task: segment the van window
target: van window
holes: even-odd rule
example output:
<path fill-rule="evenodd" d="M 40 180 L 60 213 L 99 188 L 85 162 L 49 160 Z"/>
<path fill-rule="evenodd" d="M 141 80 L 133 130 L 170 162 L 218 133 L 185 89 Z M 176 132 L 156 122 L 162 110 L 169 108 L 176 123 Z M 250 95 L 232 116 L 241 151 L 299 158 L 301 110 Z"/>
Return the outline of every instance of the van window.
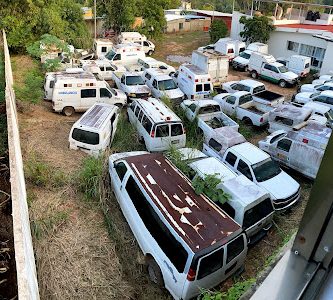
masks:
<path fill-rule="evenodd" d="M 205 83 L 207 84 L 204 84 L 204 91 L 210 91 L 211 89 L 211 85 L 209 83 Z"/>
<path fill-rule="evenodd" d="M 91 98 L 96 97 L 96 89 L 82 89 L 81 92 L 81 98 Z"/>
<path fill-rule="evenodd" d="M 136 104 L 135 102 L 132 102 L 130 106 L 129 106 L 132 111 L 134 112 Z"/>
<path fill-rule="evenodd" d="M 49 86 L 49 88 L 54 88 L 54 82 L 55 84 L 54 80 L 51 80 Z"/>
<path fill-rule="evenodd" d="M 239 105 L 242 105 L 248 102 L 253 100 L 252 95 L 248 94 L 247 95 L 241 96 L 239 100 Z"/>
<path fill-rule="evenodd" d="M 120 181 L 123 181 L 123 179 L 126 173 L 127 173 L 127 169 L 126 165 L 122 162 L 120 162 L 115 165 L 115 170 L 117 174 L 120 179 Z"/>
<path fill-rule="evenodd" d="M 277 148 L 278 148 L 286 152 L 289 152 L 290 150 L 290 146 L 291 148 L 292 141 L 288 139 L 284 139 L 280 140 L 277 144 Z"/>
<path fill-rule="evenodd" d="M 232 96 L 231 96 L 230 96 L 226 98 L 226 102 L 233 105 L 234 103 L 235 105 L 236 97 Z"/>
<path fill-rule="evenodd" d="M 150 80 L 152 76 L 147 72 L 145 75 L 145 77 L 149 80 Z"/>
<path fill-rule="evenodd" d="M 101 88 L 100 91 L 100 97 L 102 97 L 111 98 L 112 96 L 111 92 L 107 89 L 105 88 Z"/>
<path fill-rule="evenodd" d="M 156 137 L 168 137 L 169 135 L 169 125 L 160 125 L 156 127 Z"/>
<path fill-rule="evenodd" d="M 107 52 L 107 47 L 101 47 L 101 52 L 103 53 Z"/>
<path fill-rule="evenodd" d="M 237 159 L 237 156 L 230 152 L 228 152 L 228 153 L 225 160 L 226 160 L 226 162 L 230 164 L 231 166 L 235 166 L 234 165 Z"/>
<path fill-rule="evenodd" d="M 146 115 L 144 115 L 142 121 L 142 125 L 149 134 L 150 132 L 152 127 L 152 123 L 148 118 Z"/>
<path fill-rule="evenodd" d="M 216 141 L 216 140 L 212 138 L 212 139 L 209 140 L 209 146 L 213 148 L 214 150 L 218 152 L 222 149 L 222 145 Z"/>
<path fill-rule="evenodd" d="M 100 66 L 99 68 L 101 72 L 102 71 L 103 73 L 104 69 L 104 66 Z"/>
<path fill-rule="evenodd" d="M 266 199 L 255 206 L 247 210 L 244 215 L 243 224 L 243 228 L 248 228 L 255 224 L 273 212 L 273 207 L 270 198 Z"/>
<path fill-rule="evenodd" d="M 249 166 L 242 160 L 240 159 L 238 163 L 237 170 L 239 171 L 249 179 L 252 181 L 253 180 Z"/>
<path fill-rule="evenodd" d="M 182 124 L 171 124 L 171 136 L 178 136 L 183 134 L 183 129 Z"/>
<path fill-rule="evenodd" d="M 184 270 L 188 255 L 186 251 L 180 243 L 170 232 L 166 226 L 161 220 L 151 205 L 143 194 L 141 190 L 131 175 L 126 184 L 125 188 L 135 207 L 137 212 L 145 226 L 151 235 L 155 240 L 161 249 L 180 273 L 182 273 Z"/>
<path fill-rule="evenodd" d="M 291 119 L 286 118 L 278 116 L 275 118 L 275 122 L 278 122 L 288 126 L 292 126 L 293 124 L 293 120 Z"/>
<path fill-rule="evenodd" d="M 226 263 L 228 263 L 238 256 L 244 249 L 244 242 L 243 235 L 241 235 L 227 245 L 227 256 Z"/>
<path fill-rule="evenodd" d="M 91 145 L 98 145 L 99 143 L 99 134 L 97 133 L 84 130 L 77 128 L 75 128 L 72 133 L 72 138 L 77 141 L 83 143 Z"/>
<path fill-rule="evenodd" d="M 152 85 L 155 89 L 158 89 L 157 82 L 154 78 Z"/>
<path fill-rule="evenodd" d="M 138 120 L 140 123 L 143 115 L 143 110 L 141 110 L 138 116 Z"/>
<path fill-rule="evenodd" d="M 223 247 L 208 255 L 201 258 L 199 262 L 199 268 L 197 276 L 197 280 L 201 279 L 208 275 L 213 273 L 223 267 L 224 248 Z"/>
<path fill-rule="evenodd" d="M 135 116 L 138 117 L 140 109 L 139 105 L 137 105 L 135 112 Z"/>
<path fill-rule="evenodd" d="M 202 84 L 196 84 L 196 92 L 202 92 Z"/>
<path fill-rule="evenodd" d="M 320 102 L 325 103 L 331 105 L 333 105 L 333 98 L 328 97 L 324 96 L 320 96 L 318 97 L 314 100 Z"/>

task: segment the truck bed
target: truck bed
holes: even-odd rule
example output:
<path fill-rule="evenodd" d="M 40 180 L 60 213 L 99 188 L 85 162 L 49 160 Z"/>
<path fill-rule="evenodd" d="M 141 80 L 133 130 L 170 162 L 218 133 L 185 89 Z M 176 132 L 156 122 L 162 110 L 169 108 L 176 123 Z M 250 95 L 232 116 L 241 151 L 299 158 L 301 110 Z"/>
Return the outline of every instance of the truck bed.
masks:
<path fill-rule="evenodd" d="M 215 130 L 226 127 L 231 127 L 235 129 L 237 131 L 239 126 L 238 125 L 235 121 L 230 118 L 223 113 L 222 112 L 218 112 L 218 113 L 206 115 L 200 115 L 198 118 L 198 125 L 203 131 L 208 130 Z"/>
<path fill-rule="evenodd" d="M 280 94 L 267 90 L 260 92 L 253 95 L 253 99 L 258 102 L 265 104 L 265 103 L 271 105 L 276 105 L 283 102 L 284 100 L 284 96 Z"/>
<path fill-rule="evenodd" d="M 261 115 L 265 114 L 266 112 L 262 110 L 261 109 L 257 104 L 256 106 L 256 103 L 252 101 L 251 101 L 249 102 L 248 102 L 240 106 L 240 108 L 244 109 L 256 114 Z"/>

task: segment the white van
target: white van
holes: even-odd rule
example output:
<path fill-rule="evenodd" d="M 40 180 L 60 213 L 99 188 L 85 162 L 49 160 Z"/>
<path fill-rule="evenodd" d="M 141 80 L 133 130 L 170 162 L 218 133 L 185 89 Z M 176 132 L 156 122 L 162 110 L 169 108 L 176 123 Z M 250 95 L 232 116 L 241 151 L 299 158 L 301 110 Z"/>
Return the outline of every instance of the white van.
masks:
<path fill-rule="evenodd" d="M 208 199 L 202 195 L 197 195 L 190 183 L 162 154 L 156 153 L 129 152 L 116 154 L 109 156 L 109 170 L 111 181 L 111 186 L 122 211 L 145 257 L 149 276 L 152 282 L 167 289 L 175 300 L 188 300 L 200 294 L 202 290 L 212 288 L 242 268 L 247 252 L 247 244 L 246 237 L 240 226 Z"/>
<path fill-rule="evenodd" d="M 173 79 L 168 75 L 163 72 L 159 71 L 159 69 L 148 69 L 144 71 L 142 76 L 146 84 L 151 90 L 153 97 L 160 99 L 166 96 L 175 104 L 179 104 L 183 101 L 185 96 L 183 92 L 179 89 Z"/>
<path fill-rule="evenodd" d="M 118 40 L 120 44 L 128 43 L 132 43 L 139 44 L 142 48 L 143 51 L 150 56 L 151 55 L 152 55 L 155 50 L 155 46 L 151 41 L 147 40 L 147 38 L 145 35 L 141 34 L 138 32 L 123 32 L 119 35 Z"/>
<path fill-rule="evenodd" d="M 54 87 L 55 79 L 58 76 L 56 75 L 69 74 L 67 75 L 73 74 L 82 73 L 85 71 L 81 68 L 68 68 L 64 71 L 56 72 L 49 72 L 45 74 L 44 83 L 44 100 L 46 100 L 51 101 Z"/>
<path fill-rule="evenodd" d="M 114 137 L 117 127 L 119 113 L 118 111 L 118 107 L 113 105 L 102 103 L 96 103 L 82 115 L 80 119 L 74 123 L 69 135 L 69 145 L 70 149 L 78 150 L 79 149 L 87 153 L 96 157 L 109 146 L 110 146 Z"/>
<path fill-rule="evenodd" d="M 139 45 L 133 43 L 131 44 L 120 44 L 113 46 L 113 47 L 105 56 L 105 58 L 112 62 L 112 63 L 117 65 L 118 64 L 126 65 L 135 64 L 137 63 L 139 58 L 143 58 L 145 57 L 145 53 L 141 48 Z"/>
<path fill-rule="evenodd" d="M 199 68 L 191 64 L 184 64 L 179 67 L 178 71 L 175 75 L 175 79 L 178 86 L 183 92 L 187 97 L 188 99 L 197 100 L 207 98 L 209 98 L 213 90 L 212 80 L 210 75 Z"/>
<path fill-rule="evenodd" d="M 258 52 L 264 54 L 268 54 L 268 45 L 263 43 L 258 42 L 254 42 L 254 43 L 249 44 L 246 49 L 247 50 L 254 52 Z"/>
<path fill-rule="evenodd" d="M 92 62 L 89 64 L 83 65 L 82 69 L 88 72 L 90 72 L 94 74 L 98 74 L 103 80 L 112 80 L 112 76 L 113 72 L 124 72 L 127 70 L 121 65 L 116 65 L 112 64 L 109 60 L 103 59 L 105 60 L 96 60 Z"/>
<path fill-rule="evenodd" d="M 217 41 L 215 45 L 214 50 L 228 56 L 229 57 L 229 61 L 231 61 L 242 52 L 247 49 L 246 48 L 246 43 L 238 40 L 233 40 L 230 38 L 223 38 L 218 41 Z"/>
<path fill-rule="evenodd" d="M 170 76 L 176 72 L 176 69 L 172 66 L 165 63 L 161 61 L 159 61 L 151 57 L 144 57 L 146 58 L 142 58 L 138 59 L 138 65 L 140 65 L 143 70 L 150 69 L 157 69 L 169 75 Z"/>
<path fill-rule="evenodd" d="M 93 50 L 97 59 L 102 58 L 113 48 L 113 43 L 111 40 L 107 39 L 96 39 L 95 41 L 94 39 Z"/>
<path fill-rule="evenodd" d="M 306 56 L 298 55 L 293 55 L 287 59 L 283 58 L 278 58 L 277 61 L 287 67 L 289 71 L 293 72 L 299 76 L 302 77 L 306 77 L 310 72 L 311 58 Z"/>
<path fill-rule="evenodd" d="M 176 148 L 181 148 L 185 146 L 186 138 L 185 129 L 180 118 L 169 108 L 162 102 L 154 98 L 148 98 L 148 100 L 136 99 L 132 103 L 127 110 L 129 122 L 137 129 L 140 140 L 144 143 L 147 150 L 154 152 L 168 150 L 172 145 Z"/>
<path fill-rule="evenodd" d="M 99 102 L 113 104 L 121 107 L 127 104 L 127 98 L 126 94 L 119 90 L 113 89 L 103 80 L 98 80 L 92 73 L 86 72 L 85 73 L 71 74 L 70 75 L 66 74 L 58 75 L 55 81 L 52 99 L 52 107 L 55 112 L 61 112 L 67 116 L 71 115 L 75 112 L 83 112 L 89 109 L 94 103 Z"/>

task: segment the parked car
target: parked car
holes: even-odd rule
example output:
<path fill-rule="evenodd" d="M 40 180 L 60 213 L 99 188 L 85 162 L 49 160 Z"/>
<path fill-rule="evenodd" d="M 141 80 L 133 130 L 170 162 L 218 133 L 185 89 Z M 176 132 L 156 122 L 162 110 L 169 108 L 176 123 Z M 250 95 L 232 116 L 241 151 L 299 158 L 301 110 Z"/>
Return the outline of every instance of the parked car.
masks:
<path fill-rule="evenodd" d="M 333 91 L 333 82 L 326 82 L 328 83 L 320 84 L 305 84 L 301 86 L 298 90 L 298 92 L 318 92 L 329 91 Z"/>
<path fill-rule="evenodd" d="M 149 154 L 140 152 L 130 152 L 128 153 L 117 153 L 109 157 L 109 170 L 111 181 L 111 186 L 122 211 L 146 259 L 148 274 L 151 281 L 161 287 L 165 287 L 175 299 L 188 300 L 200 294 L 203 289 L 210 289 L 229 277 L 243 267 L 247 251 L 247 241 L 246 236 L 241 227 L 230 217 L 213 204 L 209 199 L 202 195 L 197 195 L 188 180 L 160 153 Z"/>
<path fill-rule="evenodd" d="M 303 107 L 308 108 L 312 110 L 313 115 L 316 115 L 326 119 L 326 126 L 330 128 L 333 128 L 333 110 L 329 106 L 322 104 L 319 102 L 317 102 L 311 101 L 303 105 Z"/>
<path fill-rule="evenodd" d="M 267 125 L 269 110 L 274 108 L 258 102 L 253 100 L 253 96 L 247 92 L 240 91 L 233 94 L 220 94 L 214 97 L 214 100 L 219 102 L 220 105 L 223 112 L 231 116 L 236 116 L 236 118 L 245 122 L 250 125 L 261 126 Z"/>
<path fill-rule="evenodd" d="M 184 127 L 180 118 L 169 108 L 162 102 L 154 98 L 148 98 L 147 100 L 139 99 L 134 100 L 130 106 L 127 109 L 128 118 L 130 122 L 137 130 L 140 140 L 144 143 L 147 150 L 153 152 L 169 150 L 168 149 L 172 146 L 176 148 L 181 148 L 185 146 L 186 140 L 186 135 Z"/>
<path fill-rule="evenodd" d="M 290 104 L 282 104 L 269 112 L 269 116 L 268 118 L 269 122 L 269 126 L 268 131 L 271 133 L 278 130 L 282 130 L 289 131 L 297 129 L 304 126 L 305 123 L 310 121 L 325 125 L 327 121 L 325 117 L 314 114 L 313 109 L 308 108 L 304 107 L 298 107 L 294 105 Z"/>
<path fill-rule="evenodd" d="M 113 64 L 109 61 L 104 59 L 105 60 L 95 60 L 88 64 L 84 64 L 82 67 L 85 71 L 93 73 L 95 75 L 97 75 L 104 80 L 112 80 L 112 74 L 115 72 L 125 72 L 126 70 L 123 66 L 119 65 L 115 65 Z"/>
<path fill-rule="evenodd" d="M 293 55 L 288 58 L 278 58 L 277 61 L 287 67 L 289 71 L 291 71 L 296 74 L 300 77 L 306 77 L 310 72 L 311 58 L 307 56 L 297 55 Z"/>
<path fill-rule="evenodd" d="M 215 51 L 206 51 L 202 52 L 198 51 L 192 51 L 192 58 L 191 63 L 210 75 L 212 81 L 213 87 L 220 88 L 222 83 L 227 79 L 228 75 L 229 65 L 229 61 L 228 56 L 221 54 Z"/>
<path fill-rule="evenodd" d="M 265 236 L 272 224 L 274 209 L 269 195 L 266 191 L 255 184 L 243 175 L 238 175 L 217 158 L 213 157 L 208 157 L 203 153 L 195 149 L 187 148 L 183 148 L 178 150 L 184 160 L 193 172 L 192 176 L 188 179 L 193 180 L 197 177 L 204 179 L 207 175 L 213 175 L 220 179 L 220 183 L 215 188 L 220 189 L 231 197 L 225 203 L 215 202 L 215 204 L 223 210 L 239 224 L 240 224 L 246 233 L 249 244 L 254 244 Z"/>
<path fill-rule="evenodd" d="M 294 205 L 299 200 L 300 194 L 300 185 L 290 176 L 282 170 L 274 160 L 266 153 L 252 144 L 246 141 L 242 135 L 231 128 L 226 127 L 217 134 L 212 135 L 205 138 L 203 148 L 203 152 L 208 155 L 218 158 L 229 166 L 232 170 L 238 174 L 242 174 L 260 187 L 266 190 L 270 195 L 275 210 L 284 210 Z"/>
<path fill-rule="evenodd" d="M 253 52 L 257 52 L 265 54 L 269 53 L 268 52 L 268 45 L 262 43 L 256 42 L 248 45 L 246 49 L 233 59 L 232 64 L 233 68 L 236 70 L 248 71 L 248 66 L 251 55 Z"/>
<path fill-rule="evenodd" d="M 117 127 L 119 112 L 118 107 L 113 105 L 101 103 L 96 103 L 82 115 L 80 119 L 74 123 L 69 135 L 69 145 L 70 149 L 78 150 L 79 149 L 93 156 L 97 156 L 107 148 L 112 143 Z"/>
<path fill-rule="evenodd" d="M 308 178 L 315 179 L 319 169 L 323 156 L 331 134 L 332 130 L 322 125 L 315 123 L 310 123 L 300 129 L 300 130 L 287 132 L 282 130 L 276 131 L 263 140 L 259 141 L 259 148 L 263 150 L 269 154 L 282 165 L 296 170 Z"/>
<path fill-rule="evenodd" d="M 116 105 L 121 107 L 127 104 L 127 97 L 121 90 L 112 89 L 106 81 L 97 79 L 91 72 L 84 72 L 86 73 L 63 74 L 56 77 L 52 97 L 52 109 L 56 112 L 62 112 L 64 115 L 69 116 L 76 112 L 83 112 L 89 109 L 94 104 L 98 102 Z"/>
<path fill-rule="evenodd" d="M 187 99 L 196 100 L 207 98 L 209 98 L 211 93 L 213 92 L 213 87 L 211 77 L 208 73 L 195 66 L 191 64 L 184 64 L 179 67 L 179 69 L 174 76 L 174 79 L 178 86 L 183 92 L 186 95 Z"/>
<path fill-rule="evenodd" d="M 282 64 L 277 62 L 273 56 L 259 53 L 252 53 L 251 57 L 250 57 L 248 69 L 250 73 L 252 78 L 255 79 L 259 77 L 277 84 L 281 87 L 284 88 L 289 85 L 294 86 L 298 81 L 298 75 L 290 71 Z"/>
<path fill-rule="evenodd" d="M 308 92 L 300 93 L 296 95 L 294 101 L 301 104 L 305 104 L 309 102 L 315 102 L 320 103 L 324 105 L 326 105 L 332 109 L 333 109 L 333 91 L 324 91 L 322 92 L 316 92 L 312 93 Z"/>
<path fill-rule="evenodd" d="M 144 81 L 140 74 L 137 72 L 131 72 L 125 71 L 127 72 L 114 72 L 112 76 L 113 80 L 118 88 L 124 92 L 130 101 L 136 98 L 141 98 L 146 99 L 151 96 L 151 91 Z"/>
<path fill-rule="evenodd" d="M 143 71 L 147 69 L 157 69 L 165 73 L 170 76 L 176 72 L 176 69 L 172 66 L 165 63 L 161 61 L 159 61 L 151 57 L 146 57 L 144 58 L 139 58 L 138 61 L 138 65 L 140 65 Z"/>
<path fill-rule="evenodd" d="M 146 85 L 150 88 L 153 97 L 160 99 L 164 97 L 168 97 L 174 104 L 179 104 L 185 99 L 185 95 L 178 87 L 172 78 L 168 75 L 162 72 L 158 69 L 146 69 L 142 76 L 144 80 Z"/>
<path fill-rule="evenodd" d="M 118 42 L 121 44 L 132 43 L 137 44 L 141 46 L 143 51 L 149 56 L 153 54 L 155 50 L 155 46 L 152 42 L 148 40 L 146 36 L 138 32 L 121 32 L 119 36 L 118 37 Z"/>
<path fill-rule="evenodd" d="M 110 51 L 103 57 L 102 58 L 108 59 L 110 61 L 115 65 L 120 64 L 124 66 L 138 63 L 138 59 L 143 58 L 145 57 L 145 53 L 141 48 L 139 45 L 132 43 L 125 43 L 127 44 L 122 44 L 114 45 Z"/>
<path fill-rule="evenodd" d="M 236 130 L 238 130 L 239 126 L 238 124 L 222 112 L 219 103 L 215 101 L 211 100 L 198 100 L 196 101 L 186 100 L 181 103 L 181 107 L 184 111 L 187 118 L 192 122 L 197 120 L 199 132 L 205 135 L 212 131 L 218 131 L 222 128 L 226 126 L 234 128 Z"/>

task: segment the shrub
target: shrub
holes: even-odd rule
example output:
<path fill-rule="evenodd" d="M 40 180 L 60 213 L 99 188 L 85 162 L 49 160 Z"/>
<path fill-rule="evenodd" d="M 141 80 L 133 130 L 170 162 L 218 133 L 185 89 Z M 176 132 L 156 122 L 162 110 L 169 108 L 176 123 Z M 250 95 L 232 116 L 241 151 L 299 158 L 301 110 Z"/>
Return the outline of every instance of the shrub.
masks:
<path fill-rule="evenodd" d="M 228 29 L 226 24 L 223 20 L 219 20 L 215 19 L 211 24 L 210 31 L 209 30 L 210 35 L 211 43 L 215 43 L 221 38 L 222 38 L 226 37 L 228 33 Z"/>

